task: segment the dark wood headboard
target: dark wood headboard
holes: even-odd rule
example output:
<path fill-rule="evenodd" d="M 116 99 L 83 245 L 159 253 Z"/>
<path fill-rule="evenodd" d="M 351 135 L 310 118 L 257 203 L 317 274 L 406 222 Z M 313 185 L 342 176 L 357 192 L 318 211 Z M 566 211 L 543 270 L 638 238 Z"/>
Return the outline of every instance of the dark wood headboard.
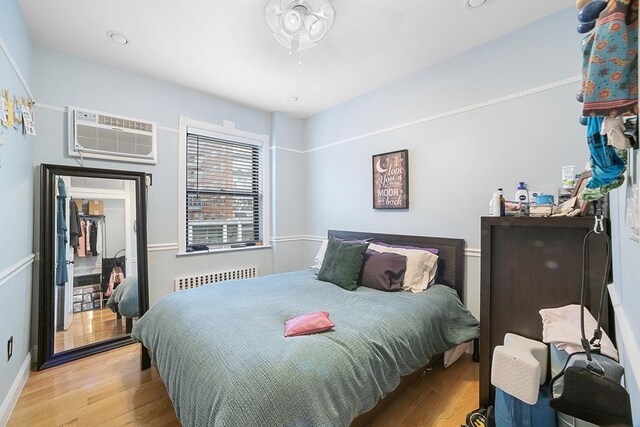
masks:
<path fill-rule="evenodd" d="M 462 302 L 464 303 L 464 278 L 465 274 L 464 265 L 464 240 L 460 239 L 397 235 L 362 232 L 328 230 L 328 236 L 343 239 L 357 239 L 359 240 L 370 239 L 374 242 L 381 242 L 394 245 L 435 248 L 439 249 L 439 268 L 444 268 L 444 272 L 439 273 L 441 279 L 440 284 L 446 285 L 456 290 Z"/>

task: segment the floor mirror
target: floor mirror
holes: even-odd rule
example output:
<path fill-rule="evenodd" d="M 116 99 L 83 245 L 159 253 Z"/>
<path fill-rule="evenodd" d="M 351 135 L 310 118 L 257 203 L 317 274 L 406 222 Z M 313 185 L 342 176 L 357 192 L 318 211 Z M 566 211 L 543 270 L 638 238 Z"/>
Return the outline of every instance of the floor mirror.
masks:
<path fill-rule="evenodd" d="M 133 323 L 148 309 L 148 290 L 146 216 L 146 173 L 125 171 L 42 164 L 41 168 L 40 219 L 39 312 L 37 370 L 43 369 L 132 343 L 130 333 Z"/>

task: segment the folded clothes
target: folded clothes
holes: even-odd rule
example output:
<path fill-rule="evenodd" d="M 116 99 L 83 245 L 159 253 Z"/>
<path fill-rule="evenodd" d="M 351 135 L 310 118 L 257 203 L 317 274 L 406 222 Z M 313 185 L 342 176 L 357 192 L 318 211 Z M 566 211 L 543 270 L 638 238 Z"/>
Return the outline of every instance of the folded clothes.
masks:
<path fill-rule="evenodd" d="M 584 351 L 581 344 L 580 319 L 580 305 L 574 304 L 558 308 L 544 309 L 539 311 L 542 318 L 543 328 L 543 342 L 555 344 L 558 349 L 563 350 L 570 354 L 577 352 Z M 601 341 L 601 353 L 618 361 L 618 353 L 615 347 L 604 331 Z M 590 338 L 597 326 L 597 322 L 588 310 L 585 309 L 585 337 Z"/>

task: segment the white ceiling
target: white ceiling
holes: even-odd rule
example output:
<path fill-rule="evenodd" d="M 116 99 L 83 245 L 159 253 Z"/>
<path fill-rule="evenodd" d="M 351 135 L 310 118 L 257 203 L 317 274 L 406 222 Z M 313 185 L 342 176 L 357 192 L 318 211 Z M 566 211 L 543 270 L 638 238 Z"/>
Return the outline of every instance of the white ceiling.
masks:
<path fill-rule="evenodd" d="M 265 110 L 287 112 L 299 117 L 309 116 L 463 52 L 569 6 L 575 0 L 490 0 L 480 9 L 466 9 L 462 0 L 332 0 L 336 13 L 335 24 L 318 46 L 303 52 L 301 56 L 302 66 L 274 39 L 264 19 L 265 0 L 67 0 L 63 1 L 19 0 L 34 43 L 84 58 L 196 89 Z M 116 45 L 105 36 L 110 29 L 124 34 L 133 41 L 127 46 Z M 287 100 L 294 95 L 300 99 L 295 103 Z"/>

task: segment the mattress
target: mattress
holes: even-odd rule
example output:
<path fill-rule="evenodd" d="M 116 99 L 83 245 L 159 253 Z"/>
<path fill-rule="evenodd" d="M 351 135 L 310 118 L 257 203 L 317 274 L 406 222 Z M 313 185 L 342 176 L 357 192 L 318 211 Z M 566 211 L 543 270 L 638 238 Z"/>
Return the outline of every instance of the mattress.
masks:
<path fill-rule="evenodd" d="M 357 416 L 373 408 L 378 401 L 397 387 L 402 377 L 426 365 L 433 356 L 479 336 L 479 323 L 462 304 L 454 289 L 436 284 L 423 293 L 384 292 L 362 287 L 351 292 L 315 278 L 316 270 L 308 270 L 237 281 L 230 281 L 167 295 L 156 304 L 134 325 L 132 336 L 150 349 L 180 421 L 185 426 L 346 426 Z M 284 324 L 289 318 L 314 311 L 328 311 L 336 328 L 321 334 L 284 338 Z"/>

